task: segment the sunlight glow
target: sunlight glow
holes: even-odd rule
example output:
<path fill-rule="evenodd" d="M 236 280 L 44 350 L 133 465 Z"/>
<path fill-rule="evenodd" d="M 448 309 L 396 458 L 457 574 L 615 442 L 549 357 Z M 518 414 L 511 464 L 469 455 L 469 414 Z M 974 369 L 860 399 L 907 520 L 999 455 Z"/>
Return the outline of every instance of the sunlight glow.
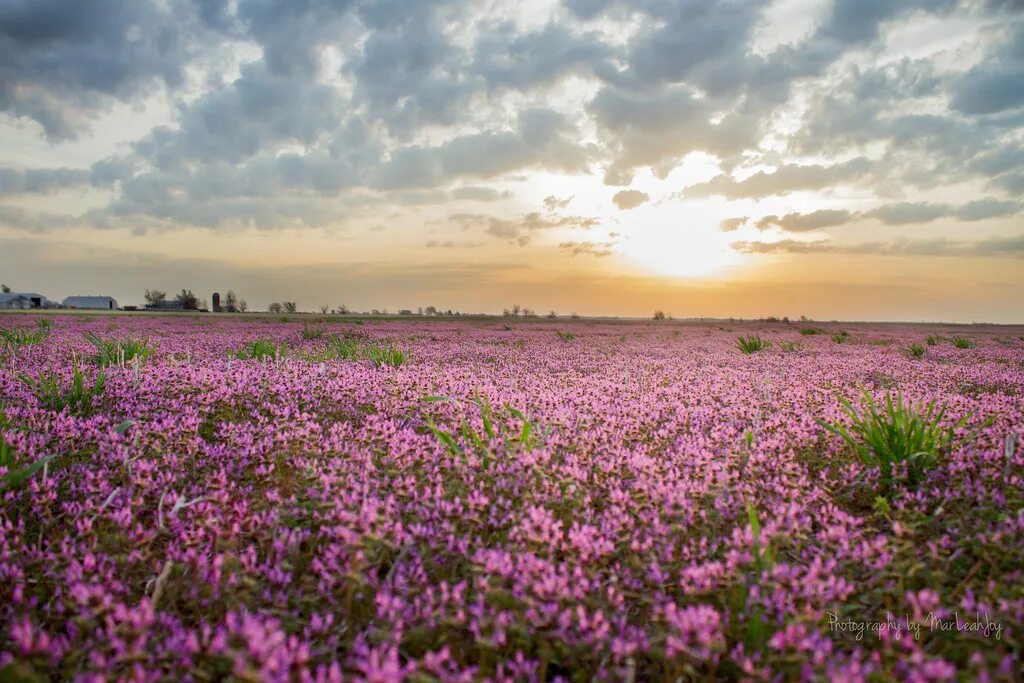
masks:
<path fill-rule="evenodd" d="M 653 274 L 687 277 L 701 277 L 721 274 L 727 269 L 742 262 L 743 257 L 728 245 L 735 237 L 712 228 L 694 228 L 660 225 L 642 228 L 629 232 L 629 238 L 622 242 L 621 251 L 628 261 Z"/>

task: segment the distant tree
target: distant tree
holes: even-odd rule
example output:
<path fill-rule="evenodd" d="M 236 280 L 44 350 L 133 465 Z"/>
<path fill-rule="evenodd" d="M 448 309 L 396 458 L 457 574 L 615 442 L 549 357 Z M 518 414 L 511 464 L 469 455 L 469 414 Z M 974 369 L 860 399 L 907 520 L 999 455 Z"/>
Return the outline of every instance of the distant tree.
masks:
<path fill-rule="evenodd" d="M 229 290 L 226 294 L 223 306 L 226 310 L 231 311 L 240 310 L 239 303 L 237 296 L 233 290 Z"/>
<path fill-rule="evenodd" d="M 371 315 L 379 315 L 381 314 L 379 310 L 374 308 L 375 309 L 371 309 Z"/>
<path fill-rule="evenodd" d="M 319 307 L 321 314 L 325 314 L 327 313 L 329 309 L 329 305 L 325 304 L 324 304 Z"/>
<path fill-rule="evenodd" d="M 555 311 L 551 310 L 547 315 L 547 318 L 552 319 L 556 319 L 557 315 Z"/>
<path fill-rule="evenodd" d="M 519 317 L 520 314 L 522 310 L 521 306 L 518 304 L 514 304 L 511 310 L 511 313 L 512 317 Z"/>
<path fill-rule="evenodd" d="M 570 316 L 571 319 L 574 320 L 578 320 L 580 317 L 576 312 L 572 312 Z"/>
<path fill-rule="evenodd" d="M 434 306 L 429 306 L 424 309 L 424 313 L 429 316 L 434 316 L 438 315 L 438 309 Z"/>
<path fill-rule="evenodd" d="M 0 285 L 0 292 L 5 293 L 11 293 L 11 289 L 8 285 L 4 284 Z"/>
<path fill-rule="evenodd" d="M 297 313 L 297 302 L 293 301 L 285 301 L 283 304 L 283 308 L 285 313 Z"/>
<path fill-rule="evenodd" d="M 180 293 L 176 296 L 176 300 L 181 303 L 183 308 L 189 310 L 196 310 L 199 306 L 199 301 L 195 294 L 190 290 L 182 289 Z"/>
<path fill-rule="evenodd" d="M 154 307 L 158 306 L 166 301 L 166 291 L 152 290 L 146 289 L 144 296 L 147 306 Z"/>
<path fill-rule="evenodd" d="M 656 310 L 653 315 L 653 319 L 656 321 L 663 321 L 666 317 L 665 313 L 661 310 Z"/>
<path fill-rule="evenodd" d="M 247 301 L 243 300 L 239 300 L 237 306 L 239 311 L 243 313 L 247 311 L 248 307 Z"/>
<path fill-rule="evenodd" d="M 268 312 L 273 313 L 282 313 L 283 309 L 282 305 L 278 302 L 272 302 L 268 307 Z"/>
<path fill-rule="evenodd" d="M 417 308 L 417 315 L 421 316 L 424 314 L 424 310 L 422 306 Z"/>
<path fill-rule="evenodd" d="M 536 317 L 536 312 L 532 309 L 524 307 L 521 312 L 523 317 L 527 318 L 531 318 Z"/>
<path fill-rule="evenodd" d="M 445 315 L 449 317 L 452 317 L 454 314 L 452 310 L 453 309 L 448 309 Z"/>
<path fill-rule="evenodd" d="M 345 304 L 342 304 L 337 307 L 337 313 L 342 315 L 346 315 L 350 313 L 349 309 L 348 308 Z"/>

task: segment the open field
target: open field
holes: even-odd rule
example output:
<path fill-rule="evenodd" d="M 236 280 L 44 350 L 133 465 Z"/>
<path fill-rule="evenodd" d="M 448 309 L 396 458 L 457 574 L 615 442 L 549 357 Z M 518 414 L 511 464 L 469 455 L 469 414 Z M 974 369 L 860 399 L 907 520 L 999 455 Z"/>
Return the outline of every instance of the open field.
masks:
<path fill-rule="evenodd" d="M 567 680 L 814 679 L 1015 680 L 1024 659 L 1024 328 L 845 324 L 389 320 L 214 316 L 9 316 L 0 316 L 8 336 L 0 364 L 0 498 L 0 678 L 123 678 L 137 680 Z M 870 465 L 873 455 L 819 424 L 850 425 L 841 398 L 863 412 L 862 390 L 881 402 L 897 393 L 918 413 L 930 401 L 946 409 L 935 425 L 937 447 L 886 469 Z"/>

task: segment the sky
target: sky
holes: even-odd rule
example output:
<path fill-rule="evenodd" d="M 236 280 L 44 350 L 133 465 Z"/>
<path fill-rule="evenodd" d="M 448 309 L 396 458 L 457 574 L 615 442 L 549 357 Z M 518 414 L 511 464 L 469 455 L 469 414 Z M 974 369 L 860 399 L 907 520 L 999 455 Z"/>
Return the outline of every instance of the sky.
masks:
<path fill-rule="evenodd" d="M 679 317 L 801 316 L 820 319 L 1024 322 L 1024 3 L 1020 0 L 518 0 L 3 0 L 0 4 L 0 282 L 58 300 L 73 294 L 104 294 L 138 305 L 145 289 L 193 290 L 203 299 L 232 288 L 257 311 L 272 301 L 297 300 L 300 310 L 436 308 L 496 313 L 515 304 L 560 314 L 646 316 L 658 308 Z"/>

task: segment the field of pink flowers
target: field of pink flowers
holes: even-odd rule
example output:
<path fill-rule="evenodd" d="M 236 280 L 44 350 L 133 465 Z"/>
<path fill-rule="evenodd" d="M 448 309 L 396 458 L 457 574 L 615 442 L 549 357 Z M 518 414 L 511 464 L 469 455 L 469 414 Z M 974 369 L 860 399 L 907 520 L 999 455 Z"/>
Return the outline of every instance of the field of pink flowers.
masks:
<path fill-rule="evenodd" d="M 250 317 L 51 316 L 48 329 L 29 316 L 2 316 L 0 327 L 26 333 L 0 356 L 0 678 L 7 680 L 530 680 L 1014 680 L 1021 676 L 1024 617 L 1024 342 L 1021 329 L 848 325 L 848 337 L 799 333 L 795 324 L 725 325 L 566 322 L 285 320 Z M 950 424 L 968 415 L 950 449 L 917 487 L 880 492 L 879 475 L 815 420 L 844 422 L 840 397 L 856 400 L 863 388 L 879 399 L 895 391 L 913 403 L 938 399 Z M 153 351 L 97 358 L 97 342 L 131 339 Z M 772 343 L 766 350 L 741 354 L 736 336 L 755 332 Z M 970 340 L 966 349 L 950 343 L 953 334 Z M 267 339 L 268 357 L 249 346 Z"/>

